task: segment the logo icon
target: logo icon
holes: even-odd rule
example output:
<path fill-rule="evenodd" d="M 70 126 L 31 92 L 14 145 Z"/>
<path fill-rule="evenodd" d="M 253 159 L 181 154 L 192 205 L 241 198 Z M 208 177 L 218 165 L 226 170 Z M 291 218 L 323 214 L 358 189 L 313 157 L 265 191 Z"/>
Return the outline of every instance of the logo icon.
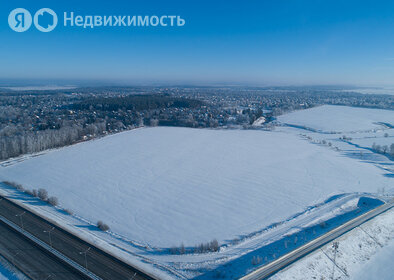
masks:
<path fill-rule="evenodd" d="M 42 8 L 35 13 L 34 18 L 34 24 L 39 31 L 44 32 L 49 32 L 53 30 L 54 30 L 57 25 L 58 21 L 58 18 L 56 14 L 52 9 L 46 8 Z"/>
<path fill-rule="evenodd" d="M 21 8 L 16 8 L 18 9 L 15 9 L 9 14 L 8 21 L 10 28 L 17 32 L 23 32 L 27 31 L 30 27 L 32 23 L 32 17 L 30 13 L 30 12 L 25 9 Z"/>

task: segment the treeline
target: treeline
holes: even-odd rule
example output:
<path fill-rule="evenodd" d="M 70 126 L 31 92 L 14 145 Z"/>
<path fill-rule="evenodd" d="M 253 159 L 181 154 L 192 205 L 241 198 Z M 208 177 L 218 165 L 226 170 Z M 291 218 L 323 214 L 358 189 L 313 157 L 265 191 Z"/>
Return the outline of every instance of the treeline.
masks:
<path fill-rule="evenodd" d="M 77 124 L 72 126 L 66 126 L 59 129 L 50 129 L 38 131 L 32 131 L 20 130 L 16 127 L 10 126 L 0 131 L 0 160 L 16 157 L 20 155 L 40 152 L 46 150 L 70 145 L 82 140 L 86 140 L 88 138 L 92 138 L 104 134 L 106 130 L 106 123 L 105 121 L 84 125 Z"/>
<path fill-rule="evenodd" d="M 217 252 L 220 250 L 220 246 L 217 240 L 213 238 L 212 242 L 202 243 L 191 248 L 186 248 L 183 243 L 178 247 L 173 247 L 169 250 L 171 254 L 175 255 L 180 254 L 178 255 L 189 254 L 199 254 L 213 252 Z"/>
<path fill-rule="evenodd" d="M 373 143 L 372 148 L 373 151 L 377 153 L 379 153 L 385 155 L 389 155 L 389 156 L 394 158 L 394 143 L 389 146 L 387 145 L 379 145 L 375 143 Z"/>
<path fill-rule="evenodd" d="M 108 111 L 127 110 L 136 111 L 149 110 L 171 108 L 196 108 L 202 106 L 204 102 L 197 100 L 193 99 L 189 99 L 177 97 L 150 95 L 128 95 L 130 96 L 118 97 L 108 97 L 90 98 L 77 103 L 71 105 L 71 109 L 76 110 L 93 110 Z"/>
<path fill-rule="evenodd" d="M 171 119 L 173 112 L 168 110 L 179 110 L 179 114 L 175 117 L 174 125 L 187 126 L 185 119 L 187 120 L 191 110 L 204 104 L 202 101 L 180 97 L 173 97 L 165 95 L 150 95 L 116 96 L 101 96 L 95 97 L 55 95 L 38 97 L 34 96 L 10 97 L 0 98 L 0 160 L 4 160 L 26 154 L 36 153 L 46 150 L 70 145 L 104 135 L 143 126 L 158 126 L 160 118 Z"/>

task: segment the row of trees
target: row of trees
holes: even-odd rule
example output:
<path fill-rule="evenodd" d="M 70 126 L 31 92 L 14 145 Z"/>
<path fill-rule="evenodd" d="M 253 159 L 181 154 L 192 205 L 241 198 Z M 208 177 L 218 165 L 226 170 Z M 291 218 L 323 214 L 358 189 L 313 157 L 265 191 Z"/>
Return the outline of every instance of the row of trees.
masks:
<path fill-rule="evenodd" d="M 394 157 L 394 143 L 389 146 L 387 145 L 379 145 L 375 143 L 373 143 L 372 148 L 372 150 L 378 153 L 383 154 L 390 155 L 388 156 Z"/>
<path fill-rule="evenodd" d="M 204 103 L 201 101 L 193 99 L 189 99 L 177 97 L 173 97 L 166 95 L 128 95 L 130 96 L 110 97 L 98 97 L 86 99 L 81 102 L 73 104 L 71 108 L 75 110 L 97 110 L 106 111 L 129 110 L 137 111 L 150 110 L 162 109 L 171 107 L 180 108 L 196 108 L 202 106 Z"/>
<path fill-rule="evenodd" d="M 106 130 L 106 125 L 105 121 L 86 125 L 77 124 L 72 126 L 66 126 L 59 129 L 50 129 L 39 131 L 21 131 L 15 128 L 18 132 L 16 135 L 8 131 L 13 129 L 11 126 L 4 130 L 0 131 L 0 160 L 16 157 L 23 154 L 35 153 L 54 148 L 66 146 L 88 138 L 104 134 Z"/>
<path fill-rule="evenodd" d="M 31 189 L 26 189 L 20 184 L 14 182 L 8 181 L 4 181 L 1 183 L 3 183 L 14 188 L 31 196 L 33 196 L 55 207 L 59 205 L 59 201 L 57 197 L 53 196 L 49 196 L 47 190 L 43 188 L 35 189 L 29 190 Z M 106 224 L 103 221 L 99 220 L 96 225 L 100 230 L 105 231 L 109 231 L 110 227 Z M 72 215 L 74 215 L 72 211 L 68 209 L 63 209 L 67 214 Z"/>
<path fill-rule="evenodd" d="M 219 251 L 220 247 L 219 242 L 215 239 L 210 242 L 204 243 L 197 245 L 193 248 L 188 248 L 190 249 L 185 248 L 184 244 L 182 243 L 180 247 L 173 247 L 170 249 L 170 253 L 173 254 L 179 254 L 196 253 L 198 254 L 211 252 L 215 252 Z"/>

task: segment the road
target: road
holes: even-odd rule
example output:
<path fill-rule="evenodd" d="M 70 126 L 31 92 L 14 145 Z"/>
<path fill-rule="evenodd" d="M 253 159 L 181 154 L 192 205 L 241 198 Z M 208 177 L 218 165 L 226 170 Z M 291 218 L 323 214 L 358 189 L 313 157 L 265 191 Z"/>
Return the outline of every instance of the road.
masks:
<path fill-rule="evenodd" d="M 282 269 L 317 249 L 326 244 L 332 241 L 347 232 L 353 229 L 367 221 L 388 210 L 394 206 L 394 202 L 393 200 L 366 213 L 355 218 L 323 235 L 304 245 L 283 256 L 276 260 L 264 266 L 241 278 L 241 280 L 258 280 L 265 279 L 271 276 Z"/>
<path fill-rule="evenodd" d="M 13 230 L 1 221 L 0 223 L 0 254 L 21 271 L 23 271 L 30 279 L 45 279 L 49 277 L 49 279 L 65 279 L 63 280 L 71 279 L 89 279 L 77 271 L 60 260 L 50 255 L 46 251 L 32 243 L 21 234 Z"/>
<path fill-rule="evenodd" d="M 0 196 L 0 215 L 36 237 L 81 266 L 86 268 L 97 276 L 102 279 L 113 279 L 120 280 L 124 279 L 143 280 L 153 280 L 153 277 L 123 262 L 92 245 L 69 233 L 63 229 L 47 221 L 4 197 Z M 11 229 L 4 223 L 0 223 L 1 232 L 7 234 L 1 234 L 0 243 L 4 245 L 4 250 L 0 250 L 0 254 L 12 262 L 14 252 L 20 252 L 15 258 L 16 263 L 25 265 L 17 266 L 20 270 L 33 279 L 44 279 L 41 275 L 47 275 L 51 267 L 50 264 L 58 262 L 58 266 L 54 265 L 51 271 L 56 272 L 50 279 L 73 279 L 72 272 L 77 273 L 65 264 L 61 268 L 62 261 L 58 258 L 41 248 L 36 244 L 16 231 Z M 76 279 L 85 279 L 79 275 Z M 62 278 L 69 273 L 70 277 Z M 36 274 L 32 274 L 31 271 L 36 271 Z M 20 240 L 24 240 L 24 242 L 19 243 Z"/>

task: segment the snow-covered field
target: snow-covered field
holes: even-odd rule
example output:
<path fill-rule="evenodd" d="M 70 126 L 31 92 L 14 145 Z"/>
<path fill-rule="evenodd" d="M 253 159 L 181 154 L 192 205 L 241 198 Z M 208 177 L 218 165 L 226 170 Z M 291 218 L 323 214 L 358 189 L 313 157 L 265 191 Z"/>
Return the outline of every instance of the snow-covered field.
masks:
<path fill-rule="evenodd" d="M 390 147 L 394 142 L 394 110 L 385 110 L 347 107 L 343 106 L 322 106 L 295 112 L 278 117 L 279 124 L 283 126 L 277 130 L 293 134 L 297 134 L 306 138 L 312 143 L 324 146 L 329 146 L 333 149 L 348 157 L 374 165 L 393 174 L 394 172 L 392 156 L 377 153 L 371 149 L 374 143 L 378 145 Z M 386 174 L 386 176 L 394 176 L 392 175 Z"/>
<path fill-rule="evenodd" d="M 9 90 L 18 91 L 31 91 L 36 90 L 34 91 L 43 90 L 63 90 L 74 89 L 77 87 L 73 86 L 63 86 L 51 85 L 47 85 L 45 86 L 24 86 L 16 87 L 18 86 L 10 87 L 0 87 L 0 88 Z"/>
<path fill-rule="evenodd" d="M 394 111 L 386 110 L 370 109 L 340 106 L 335 106 L 326 105 L 317 107 L 306 110 L 302 110 L 283 115 L 278 118 L 279 122 L 301 126 L 315 130 L 331 133 L 357 132 L 384 129 L 385 127 L 382 123 L 394 125 Z"/>
<path fill-rule="evenodd" d="M 300 135 L 312 144 L 331 149 L 344 156 L 351 158 L 355 161 L 373 165 L 387 172 L 384 176 L 394 179 L 394 163 L 388 155 L 379 154 L 370 149 L 373 143 L 389 146 L 394 143 L 394 111 L 345 107 L 341 106 L 322 106 L 307 110 L 295 112 L 279 117 L 279 122 L 283 124 L 290 124 L 290 126 L 279 127 L 279 131 Z M 337 261 L 341 269 L 336 269 L 334 277 L 338 279 L 392 279 L 394 274 L 392 263 L 393 253 L 394 227 L 394 209 L 387 213 L 376 218 L 338 239 L 339 243 L 339 251 L 337 257 Z M 334 254 L 330 244 L 301 260 L 285 270 L 276 275 L 271 279 L 331 279 L 333 267 L 332 259 Z M 390 188 L 379 188 L 379 193 L 392 196 L 394 192 L 394 185 L 392 182 Z M 341 138 L 346 135 L 346 139 Z M 329 134 L 333 132 L 338 134 Z"/>
<path fill-rule="evenodd" d="M 290 134 L 259 131 L 227 131 L 174 128 L 152 128 L 136 130 L 65 148 L 0 169 L 1 180 L 15 181 L 29 188 L 44 188 L 59 198 L 63 207 L 71 209 L 80 216 L 91 221 L 103 220 L 116 232 L 138 243 L 153 247 L 166 248 L 183 243 L 187 246 L 193 246 L 201 242 L 207 242 L 215 238 L 221 243 L 263 228 L 275 222 L 281 221 L 311 205 L 337 193 L 350 192 L 375 192 L 378 186 L 390 187 L 391 180 L 382 176 L 382 171 L 375 167 L 346 158 L 327 149 L 312 145 Z"/>
<path fill-rule="evenodd" d="M 294 280 L 313 279 L 331 279 L 334 271 L 334 279 L 339 279 L 370 280 L 374 279 L 385 280 L 393 279 L 394 271 L 393 261 L 394 257 L 394 209 L 378 216 L 372 220 L 349 232 L 336 240 L 339 244 L 336 256 L 336 264 L 339 266 L 334 268 L 333 260 L 334 258 L 334 251 L 331 243 L 323 247 L 270 278 L 272 280 L 285 280 L 290 279 Z"/>
<path fill-rule="evenodd" d="M 355 92 L 365 94 L 375 94 L 394 95 L 394 88 L 390 87 L 385 87 L 381 88 L 358 88 L 346 90 L 339 90 L 337 91 L 344 92 Z"/>

